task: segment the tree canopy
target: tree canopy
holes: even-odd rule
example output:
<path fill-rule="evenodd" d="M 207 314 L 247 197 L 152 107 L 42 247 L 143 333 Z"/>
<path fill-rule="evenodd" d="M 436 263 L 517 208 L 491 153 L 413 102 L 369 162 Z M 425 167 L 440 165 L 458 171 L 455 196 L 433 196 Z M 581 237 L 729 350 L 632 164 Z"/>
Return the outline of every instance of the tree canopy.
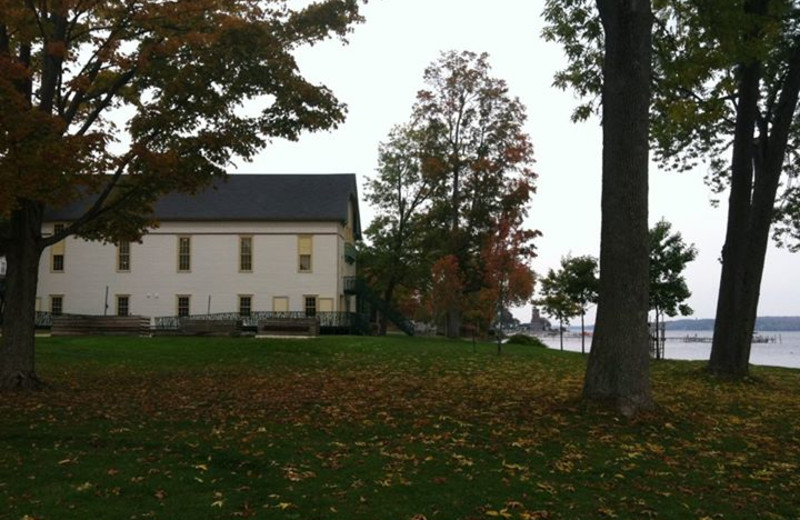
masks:
<path fill-rule="evenodd" d="M 317 42 L 332 32 L 343 35 L 358 18 L 356 1 L 336 0 L 315 4 L 301 11 L 292 11 L 281 1 L 266 2 L 205 0 L 172 2 L 134 1 L 103 2 L 62 0 L 24 4 L 4 2 L 0 27 L 0 121 L 4 130 L 0 139 L 0 210 L 6 219 L 25 200 L 56 207 L 84 196 L 87 190 L 104 194 L 122 174 L 128 174 L 124 188 L 106 196 L 93 215 L 112 205 L 132 208 L 125 216 L 140 214 L 157 194 L 173 189 L 193 189 L 212 174 L 224 174 L 232 155 L 250 159 L 272 137 L 296 139 L 302 131 L 330 128 L 343 121 L 344 108 L 327 88 L 309 83 L 300 74 L 291 52 L 300 45 Z M 132 231 L 129 217 L 101 230 L 110 233 L 124 223 Z M 71 226 L 75 232 L 85 223 L 75 223 Z"/>
<path fill-rule="evenodd" d="M 428 244 L 435 257 L 454 256 L 462 273 L 467 292 L 478 292 L 484 283 L 484 275 L 480 258 L 482 248 L 500 220 L 510 222 L 512 233 L 521 235 L 521 254 L 529 257 L 534 253 L 530 242 L 537 232 L 521 227 L 532 194 L 535 175 L 532 170 L 533 147 L 523 127 L 527 117 L 520 99 L 510 96 L 506 82 L 492 76 L 487 54 L 449 51 L 426 69 L 423 77 L 425 86 L 418 94 L 412 112 L 412 119 L 423 131 L 428 159 L 427 172 L 436 193 L 426 218 L 429 226 Z M 448 312 L 448 335 L 457 336 L 460 323 L 460 311 L 456 302 Z"/>
<path fill-rule="evenodd" d="M 511 96 L 504 81 L 492 76 L 488 54 L 450 51 L 444 53 L 426 69 L 423 76 L 424 88 L 418 93 L 409 122 L 394 129 L 380 149 L 378 175 L 367 184 L 367 199 L 378 206 L 378 215 L 367 233 L 371 243 L 368 249 L 378 280 L 387 287 L 405 277 L 405 283 L 415 283 L 420 294 L 428 294 L 428 307 L 447 323 L 449 336 L 458 335 L 462 316 L 466 312 L 485 329 L 495 320 L 498 308 L 526 299 L 531 293 L 532 273 L 526 262 L 534 255 L 532 240 L 539 233 L 522 226 L 534 188 L 533 154 L 529 136 L 524 132 L 525 108 L 517 98 Z M 440 294 L 443 286 L 456 291 L 451 295 Z"/>
<path fill-rule="evenodd" d="M 540 306 L 545 314 L 555 319 L 559 322 L 559 331 L 561 348 L 563 351 L 563 332 L 564 328 L 568 323 L 569 319 L 580 314 L 581 310 L 579 304 L 573 300 L 567 290 L 567 279 L 568 275 L 565 275 L 564 265 L 565 259 L 562 259 L 562 268 L 557 271 L 550 269 L 545 277 L 539 279 L 539 297 L 535 303 Z"/>
<path fill-rule="evenodd" d="M 688 246 L 684 241 L 680 232 L 671 233 L 672 225 L 663 218 L 650 229 L 650 308 L 655 311 L 657 320 L 664 314 L 671 317 L 678 315 L 686 316 L 692 314 L 693 310 L 684 302 L 692 295 L 683 274 L 686 265 L 697 257 L 697 251 L 693 244 Z"/>

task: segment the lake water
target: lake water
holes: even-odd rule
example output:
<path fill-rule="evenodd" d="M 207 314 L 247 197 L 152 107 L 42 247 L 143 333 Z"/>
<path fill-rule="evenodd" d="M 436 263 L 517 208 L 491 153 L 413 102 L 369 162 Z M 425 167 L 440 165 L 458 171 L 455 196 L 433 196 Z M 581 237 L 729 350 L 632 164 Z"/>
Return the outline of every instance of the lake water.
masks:
<path fill-rule="evenodd" d="M 776 366 L 794 368 L 800 368 L 800 332 L 796 331 L 789 332 L 774 332 L 758 333 L 759 336 L 773 340 L 766 343 L 752 343 L 750 363 L 754 365 Z M 665 355 L 666 359 L 691 360 L 708 360 L 710 356 L 711 342 L 686 342 L 685 338 L 710 340 L 713 335 L 712 331 L 666 331 Z M 581 352 L 581 337 L 573 334 L 564 334 L 564 350 Z M 556 349 L 560 348 L 558 335 L 539 338 L 550 348 Z M 591 345 L 591 337 L 587 337 L 585 345 L 587 354 Z"/>

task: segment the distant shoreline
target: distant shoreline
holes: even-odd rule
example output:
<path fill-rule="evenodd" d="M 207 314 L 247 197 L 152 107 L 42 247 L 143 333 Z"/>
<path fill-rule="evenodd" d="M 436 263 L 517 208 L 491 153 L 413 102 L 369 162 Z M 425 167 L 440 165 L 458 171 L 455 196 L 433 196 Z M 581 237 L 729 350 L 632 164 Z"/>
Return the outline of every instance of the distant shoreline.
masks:
<path fill-rule="evenodd" d="M 800 331 L 800 316 L 765 316 L 757 318 L 756 323 L 755 330 L 760 332 L 773 331 Z M 676 331 L 694 330 L 701 331 L 706 330 L 713 331 L 715 319 L 681 319 L 679 320 L 669 320 L 665 322 L 665 330 Z"/>
<path fill-rule="evenodd" d="M 800 331 L 800 316 L 764 316 L 757 318 L 755 330 L 759 332 Z M 665 322 L 665 329 L 668 331 L 713 331 L 715 319 L 701 319 L 689 318 L 673 320 L 669 319 Z M 571 331 L 580 331 L 580 327 L 573 326 L 569 327 Z M 595 325 L 586 325 L 586 331 L 592 331 Z"/>

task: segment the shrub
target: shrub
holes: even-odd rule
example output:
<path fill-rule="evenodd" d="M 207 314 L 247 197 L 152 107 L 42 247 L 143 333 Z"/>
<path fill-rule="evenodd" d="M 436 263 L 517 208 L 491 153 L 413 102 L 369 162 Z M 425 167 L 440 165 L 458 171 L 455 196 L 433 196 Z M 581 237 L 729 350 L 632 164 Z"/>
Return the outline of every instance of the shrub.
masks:
<path fill-rule="evenodd" d="M 546 345 L 537 338 L 523 334 L 515 334 L 510 336 L 506 344 L 511 344 L 532 346 L 546 348 Z"/>

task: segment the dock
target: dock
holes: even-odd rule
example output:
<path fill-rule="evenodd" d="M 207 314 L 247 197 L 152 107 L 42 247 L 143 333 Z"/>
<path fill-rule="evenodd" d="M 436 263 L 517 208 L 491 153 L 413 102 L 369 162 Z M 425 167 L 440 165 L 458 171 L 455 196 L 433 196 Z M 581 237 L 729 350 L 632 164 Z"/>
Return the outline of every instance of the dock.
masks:
<path fill-rule="evenodd" d="M 754 334 L 750 343 L 781 343 L 781 335 Z M 674 338 L 686 343 L 710 343 L 713 341 L 713 337 L 700 336 L 696 335 L 687 335 L 682 338 Z"/>

